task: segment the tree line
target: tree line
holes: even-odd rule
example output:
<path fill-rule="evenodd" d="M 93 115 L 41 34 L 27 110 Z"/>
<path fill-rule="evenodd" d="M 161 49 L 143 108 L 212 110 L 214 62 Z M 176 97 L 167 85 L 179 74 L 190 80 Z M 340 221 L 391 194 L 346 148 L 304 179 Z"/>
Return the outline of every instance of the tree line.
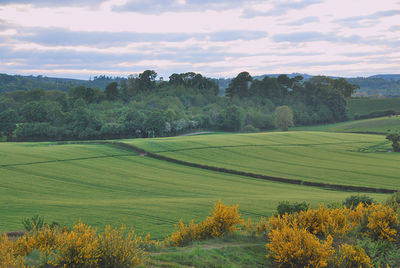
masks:
<path fill-rule="evenodd" d="M 276 119 L 275 110 L 285 105 L 285 114 L 291 115 L 294 125 L 307 125 L 342 121 L 347 119 L 346 100 L 358 88 L 342 79 L 334 79 L 323 76 L 316 76 L 306 81 L 300 76 L 290 78 L 284 74 L 278 77 L 266 77 L 261 80 L 254 80 L 248 72 L 239 73 L 231 82 L 223 95 L 220 93 L 217 81 L 193 72 L 171 74 L 168 81 L 157 79 L 157 73 L 153 70 L 146 70 L 142 73 L 108 83 L 104 90 L 95 87 L 75 86 L 68 91 L 36 89 L 8 91 L 0 95 L 0 135 L 6 136 L 8 140 L 62 140 L 97 139 L 171 136 L 197 129 L 232 131 L 255 131 L 272 129 L 278 126 L 284 128 Z"/>

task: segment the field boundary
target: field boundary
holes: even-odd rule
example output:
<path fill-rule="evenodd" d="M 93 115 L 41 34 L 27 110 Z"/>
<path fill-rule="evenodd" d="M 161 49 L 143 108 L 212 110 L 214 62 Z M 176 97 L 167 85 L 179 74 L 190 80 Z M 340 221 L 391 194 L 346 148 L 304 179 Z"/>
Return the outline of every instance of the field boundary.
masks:
<path fill-rule="evenodd" d="M 364 192 L 380 193 L 391 194 L 398 191 L 393 189 L 378 188 L 362 186 L 357 186 L 334 184 L 307 181 L 303 180 L 283 178 L 279 177 L 270 176 L 248 172 L 241 171 L 206 165 L 189 162 L 161 155 L 155 153 L 149 152 L 137 146 L 121 142 L 111 141 L 91 141 L 82 143 L 108 144 L 125 148 L 126 149 L 135 151 L 141 155 L 150 157 L 156 159 L 186 166 L 219 172 L 260 179 L 291 184 L 324 188 L 335 190 L 345 191 Z M 72 142 L 75 143 L 80 143 L 78 142 Z"/>

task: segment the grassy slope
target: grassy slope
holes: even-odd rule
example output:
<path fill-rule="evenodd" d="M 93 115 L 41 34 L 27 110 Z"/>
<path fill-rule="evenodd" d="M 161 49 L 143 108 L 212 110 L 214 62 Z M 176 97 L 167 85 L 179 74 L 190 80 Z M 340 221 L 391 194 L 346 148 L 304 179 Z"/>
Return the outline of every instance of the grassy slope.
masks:
<path fill-rule="evenodd" d="M 190 162 L 279 177 L 348 185 L 367 186 L 381 188 L 400 189 L 400 175 L 398 171 L 398 165 L 400 158 L 400 154 L 381 152 L 373 152 L 377 147 L 385 149 L 389 144 L 383 136 L 339 133 L 309 132 L 276 132 L 272 133 L 240 134 L 229 134 L 172 138 L 147 139 L 124 141 L 136 145 L 147 150 L 170 157 Z"/>
<path fill-rule="evenodd" d="M 174 224 L 182 217 L 186 222 L 192 219 L 203 220 L 214 203 L 220 199 L 227 204 L 240 204 L 240 209 L 243 216 L 257 218 L 261 215 L 269 216 L 275 209 L 280 200 L 302 201 L 306 200 L 315 206 L 321 202 L 341 201 L 351 193 L 324 190 L 317 188 L 277 183 L 202 170 L 169 163 L 137 155 L 129 151 L 108 145 L 56 145 L 52 143 L 0 143 L 0 214 L 2 218 L 0 222 L 0 232 L 22 229 L 21 219 L 37 214 L 45 216 L 47 221 L 57 221 L 62 224 L 70 225 L 74 221 L 81 219 L 85 222 L 101 228 L 106 224 L 124 223 L 140 232 L 151 232 L 153 237 L 160 238 L 173 230 Z M 370 195 L 379 200 L 385 199 L 386 195 Z M 235 136 L 226 135 L 227 139 Z"/>
<path fill-rule="evenodd" d="M 400 98 L 361 98 L 357 99 L 350 99 L 348 102 L 349 113 L 353 115 L 357 114 L 358 115 L 364 115 L 376 111 L 393 110 L 399 112 L 400 112 Z"/>
<path fill-rule="evenodd" d="M 302 127 L 295 127 L 290 130 L 321 131 L 336 132 L 347 132 L 370 133 L 378 133 L 385 134 L 389 131 L 400 131 L 400 116 L 394 116 L 392 117 L 385 117 L 369 119 L 350 121 L 332 124 L 321 125 Z"/>

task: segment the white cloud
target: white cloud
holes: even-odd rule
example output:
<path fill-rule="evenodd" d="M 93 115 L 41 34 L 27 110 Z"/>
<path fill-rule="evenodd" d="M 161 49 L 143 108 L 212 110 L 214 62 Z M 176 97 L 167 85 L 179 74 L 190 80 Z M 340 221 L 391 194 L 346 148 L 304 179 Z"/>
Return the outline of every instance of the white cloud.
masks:
<path fill-rule="evenodd" d="M 288 0 L 284 1 L 238 0 L 168 0 L 164 1 L 122 0 L 96 1 L 92 0 L 76 1 L 32 1 L 26 0 L 0 1 L 0 72 L 12 73 L 53 74 L 86 78 L 90 75 L 106 74 L 123 75 L 152 68 L 165 77 L 174 72 L 198 71 L 211 76 L 233 76 L 245 69 L 253 74 L 303 72 L 344 76 L 369 74 L 373 71 L 389 73 L 400 70 L 399 55 L 396 51 L 400 43 L 400 32 L 398 24 L 400 13 L 399 0 L 386 0 L 384 4 L 371 0 Z"/>

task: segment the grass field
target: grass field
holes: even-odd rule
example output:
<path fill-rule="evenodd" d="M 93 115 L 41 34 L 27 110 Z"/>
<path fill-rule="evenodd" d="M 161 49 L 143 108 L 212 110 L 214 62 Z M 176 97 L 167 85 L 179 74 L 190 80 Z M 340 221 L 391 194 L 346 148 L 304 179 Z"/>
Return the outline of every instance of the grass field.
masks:
<path fill-rule="evenodd" d="M 349 113 L 353 115 L 364 115 L 372 113 L 370 112 L 378 111 L 393 110 L 400 113 L 400 98 L 358 98 L 354 99 L 349 99 L 348 104 Z"/>
<path fill-rule="evenodd" d="M 312 187 L 284 184 L 225 174 L 178 165 L 138 155 L 125 149 L 109 145 L 89 144 L 73 144 L 57 145 L 53 143 L 0 143 L 0 214 L 2 218 L 0 222 L 0 232 L 19 230 L 23 229 L 21 222 L 22 218 L 38 214 L 44 216 L 47 222 L 56 221 L 67 226 L 80 219 L 101 229 L 107 224 L 125 223 L 129 227 L 133 227 L 139 232 L 151 232 L 153 238 L 161 238 L 173 230 L 175 225 L 181 217 L 186 221 L 193 219 L 197 221 L 202 220 L 207 216 L 213 204 L 219 199 L 228 204 L 240 204 L 240 210 L 243 216 L 257 218 L 262 215 L 267 216 L 273 213 L 279 201 L 285 200 L 296 201 L 306 201 L 315 206 L 319 203 L 325 203 L 342 200 L 353 193 L 326 190 Z M 147 139 L 149 146 L 170 141 L 176 142 L 175 149 L 180 143 L 180 137 L 170 139 Z M 201 137 L 210 138 L 210 143 L 217 145 L 221 142 L 220 135 L 207 135 Z M 236 135 L 225 135 L 224 140 L 229 140 L 233 143 L 238 143 Z M 190 146 L 190 139 L 200 137 L 181 137 L 186 147 Z M 378 200 L 383 200 L 388 195 L 368 194 Z M 250 159 L 243 157 L 243 164 Z M 253 140 L 258 138 L 250 135 L 249 139 Z M 194 141 L 194 146 L 200 146 Z M 239 157 L 234 154 L 233 159 Z"/>
<path fill-rule="evenodd" d="M 377 133 L 386 134 L 390 131 L 400 131 L 400 117 L 398 114 L 397 116 L 376 118 L 360 120 L 343 122 L 339 123 L 322 125 L 311 126 L 301 127 L 295 127 L 290 130 L 321 131 L 338 132 L 345 132 L 368 133 Z"/>
<path fill-rule="evenodd" d="M 225 134 L 202 136 L 180 137 L 153 139 L 141 139 L 125 141 L 144 149 L 155 153 L 184 161 L 271 176 L 317 182 L 359 186 L 367 186 L 379 188 L 400 189 L 400 175 L 399 170 L 400 154 L 386 152 L 390 147 L 384 136 L 355 134 L 320 132 L 297 132 L 283 132 L 244 134 Z"/>

